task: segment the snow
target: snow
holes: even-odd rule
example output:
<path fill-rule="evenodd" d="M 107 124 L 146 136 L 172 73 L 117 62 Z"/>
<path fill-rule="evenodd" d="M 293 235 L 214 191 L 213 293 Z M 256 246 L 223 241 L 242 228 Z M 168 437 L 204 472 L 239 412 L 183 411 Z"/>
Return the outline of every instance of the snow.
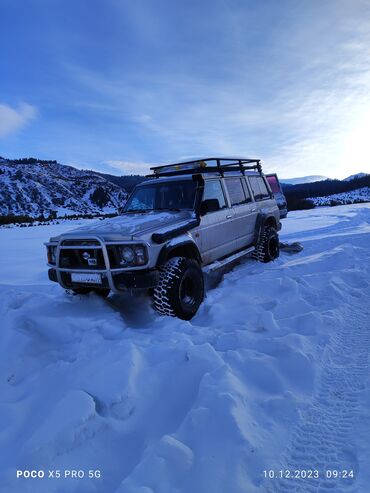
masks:
<path fill-rule="evenodd" d="M 338 204 L 335 205 L 342 204 L 347 204 L 363 202 L 370 202 L 370 187 L 363 187 L 351 191 L 328 195 L 329 196 L 313 197 L 307 199 L 311 201 L 317 206 L 326 206 L 331 205 L 332 200 Z"/>
<path fill-rule="evenodd" d="M 148 297 L 111 296 L 106 301 L 93 295 L 72 297 L 47 279 L 43 241 L 67 230 L 66 224 L 25 228 L 0 228 L 0 315 L 2 322 L 0 337 L 0 491 L 50 493 L 189 493 L 302 492 L 319 491 L 318 484 L 336 493 L 344 491 L 365 493 L 370 483 L 369 460 L 370 456 L 369 307 L 370 204 L 359 204 L 292 212 L 283 222 L 282 241 L 300 241 L 305 249 L 297 255 L 282 254 L 274 264 L 260 264 L 248 259 L 226 274 L 220 285 L 211 290 L 195 318 L 187 322 L 154 314 Z M 354 479 L 287 480 L 264 479 L 263 470 L 296 469 L 354 469 Z M 63 476 L 70 469 L 84 470 L 85 478 L 16 479 L 16 469 L 59 470 Z M 99 470 L 101 478 L 87 478 L 89 472 Z"/>
<path fill-rule="evenodd" d="M 344 179 L 342 180 L 345 181 L 349 181 L 360 178 L 367 176 L 368 176 L 368 173 L 359 172 L 359 173 L 351 175 Z"/>

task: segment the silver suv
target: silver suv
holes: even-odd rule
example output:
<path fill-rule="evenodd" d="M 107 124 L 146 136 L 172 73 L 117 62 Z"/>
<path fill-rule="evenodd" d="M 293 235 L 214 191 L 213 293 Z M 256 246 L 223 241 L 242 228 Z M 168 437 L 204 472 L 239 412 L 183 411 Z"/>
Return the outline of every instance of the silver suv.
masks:
<path fill-rule="evenodd" d="M 76 293 L 85 294 L 93 291 L 103 296 L 128 290 L 149 289 L 152 294 L 154 307 L 159 313 L 189 320 L 195 315 L 204 297 L 204 275 L 251 253 L 259 261 L 268 262 L 277 258 L 279 254 L 279 244 L 278 231 L 281 227 L 279 209 L 270 187 L 262 172 L 260 160 L 237 158 L 208 158 L 152 168 L 153 173 L 148 180 L 136 186 L 119 216 L 90 224 L 53 238 L 47 244 L 49 279 Z"/>

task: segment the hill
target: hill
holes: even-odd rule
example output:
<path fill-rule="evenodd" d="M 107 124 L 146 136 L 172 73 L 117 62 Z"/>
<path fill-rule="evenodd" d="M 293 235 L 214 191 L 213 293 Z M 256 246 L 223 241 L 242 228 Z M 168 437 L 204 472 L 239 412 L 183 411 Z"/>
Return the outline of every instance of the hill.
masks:
<path fill-rule="evenodd" d="M 34 217 L 42 215 L 46 217 L 51 215 L 57 217 L 74 214 L 95 214 L 116 212 L 118 207 L 123 203 L 128 195 L 124 189 L 92 171 L 80 170 L 73 167 L 61 164 L 54 160 L 50 161 L 33 158 L 17 159 L 13 160 L 0 158 L 0 215 L 24 215 Z"/>

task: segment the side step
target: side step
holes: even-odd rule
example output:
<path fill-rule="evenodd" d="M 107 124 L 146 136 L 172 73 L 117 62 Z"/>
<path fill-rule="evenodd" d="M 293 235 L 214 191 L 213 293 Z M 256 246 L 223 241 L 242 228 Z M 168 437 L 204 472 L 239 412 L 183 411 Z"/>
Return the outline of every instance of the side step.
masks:
<path fill-rule="evenodd" d="M 202 269 L 203 273 L 208 274 L 210 274 L 223 267 L 252 253 L 255 251 L 255 247 L 253 246 L 246 249 L 236 253 L 222 260 L 218 261 L 216 261 L 206 266 Z"/>

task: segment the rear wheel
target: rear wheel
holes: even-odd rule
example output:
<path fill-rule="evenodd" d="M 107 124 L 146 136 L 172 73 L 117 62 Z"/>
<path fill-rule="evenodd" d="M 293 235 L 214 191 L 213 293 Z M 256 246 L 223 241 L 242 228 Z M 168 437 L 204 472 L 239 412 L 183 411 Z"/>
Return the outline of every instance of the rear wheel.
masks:
<path fill-rule="evenodd" d="M 196 313 L 204 297 L 204 283 L 203 274 L 198 263 L 194 260 L 183 257 L 174 257 L 167 261 L 165 265 L 161 268 L 160 278 L 158 284 L 154 289 L 154 308 L 163 315 L 167 315 L 177 317 L 184 320 L 190 320 Z"/>
<path fill-rule="evenodd" d="M 272 261 L 279 257 L 279 236 L 277 231 L 273 226 L 268 226 L 264 228 L 264 229 L 259 240 L 253 255 L 258 261 L 266 263 Z"/>

